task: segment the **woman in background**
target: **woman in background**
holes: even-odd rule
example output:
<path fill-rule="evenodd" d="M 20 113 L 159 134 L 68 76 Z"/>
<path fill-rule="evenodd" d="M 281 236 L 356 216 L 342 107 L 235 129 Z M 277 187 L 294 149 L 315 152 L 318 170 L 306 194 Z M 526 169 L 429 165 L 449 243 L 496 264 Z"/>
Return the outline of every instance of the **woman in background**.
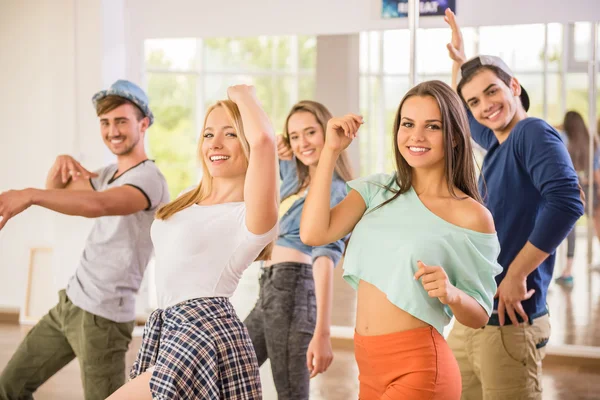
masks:
<path fill-rule="evenodd" d="M 562 127 L 562 136 L 579 178 L 579 183 L 583 190 L 586 197 L 589 195 L 589 131 L 581 115 L 575 111 L 568 111 L 565 115 Z M 600 234 L 600 208 L 598 192 L 600 185 L 600 152 L 596 137 L 594 138 L 593 179 L 593 198 L 587 198 L 586 203 L 586 211 L 589 210 L 590 205 L 593 201 L 593 218 L 596 234 Z M 574 258 L 576 235 L 576 225 L 567 237 L 567 262 L 565 267 L 560 276 L 554 280 L 557 284 L 569 287 L 573 286 L 574 282 L 572 271 Z"/>
<path fill-rule="evenodd" d="M 300 218 L 304 205 L 306 194 L 312 182 L 325 142 L 326 126 L 332 115 L 324 105 L 313 101 L 301 101 L 292 107 L 286 119 L 283 136 L 278 136 L 279 165 L 282 182 L 280 194 L 282 200 L 279 211 L 279 235 L 270 260 L 264 264 L 259 282 L 260 290 L 258 302 L 244 322 L 248 328 L 260 366 L 269 358 L 275 385 L 279 399 L 293 400 L 309 399 L 309 379 L 327 370 L 333 359 L 330 337 L 331 314 L 333 293 L 333 269 L 340 260 L 345 248 L 344 237 L 316 247 L 307 245 L 300 240 Z M 346 196 L 345 182 L 353 178 L 348 157 L 343 151 L 336 163 L 331 180 L 330 198 L 332 207 Z"/>

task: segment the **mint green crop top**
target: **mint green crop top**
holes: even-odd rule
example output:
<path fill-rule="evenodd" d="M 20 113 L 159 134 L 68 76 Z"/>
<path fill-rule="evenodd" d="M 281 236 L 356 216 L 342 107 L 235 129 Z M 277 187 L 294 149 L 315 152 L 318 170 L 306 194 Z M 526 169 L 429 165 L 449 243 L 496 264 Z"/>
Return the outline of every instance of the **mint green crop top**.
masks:
<path fill-rule="evenodd" d="M 432 266 L 442 266 L 453 285 L 472 297 L 491 315 L 494 297 L 497 287 L 494 277 L 503 270 L 497 261 L 500 247 L 497 235 L 477 232 L 447 222 L 426 208 L 412 188 L 391 202 L 374 211 L 370 211 L 395 194 L 385 188 L 395 177 L 387 174 L 377 174 L 347 182 L 348 190 L 354 189 L 361 195 L 367 206 L 365 213 L 354 229 L 349 242 L 343 266 L 345 280 L 356 290 L 361 279 L 380 289 L 393 304 L 417 318 L 431 325 L 443 335 L 443 327 L 450 322 L 452 315 L 450 308 L 444 305 L 436 298 L 430 298 L 420 282 L 412 278 L 418 269 L 417 260 Z M 395 181 L 393 189 L 399 189 Z"/>

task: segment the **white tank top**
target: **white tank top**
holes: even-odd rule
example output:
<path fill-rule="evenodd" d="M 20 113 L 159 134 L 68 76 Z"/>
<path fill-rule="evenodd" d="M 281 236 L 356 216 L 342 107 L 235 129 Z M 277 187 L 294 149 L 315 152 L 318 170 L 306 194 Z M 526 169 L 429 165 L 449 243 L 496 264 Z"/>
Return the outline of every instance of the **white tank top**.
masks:
<path fill-rule="evenodd" d="M 151 229 L 151 235 L 155 251 L 156 263 L 155 275 L 159 308 L 166 308 L 187 300 L 205 297 L 231 297 L 235 290 L 244 271 L 268 244 L 277 237 L 277 224 L 267 233 L 260 235 L 253 234 L 248 229 L 245 222 L 246 210 L 243 201 L 206 206 L 194 205 L 175 214 L 167 220 L 155 220 Z"/>

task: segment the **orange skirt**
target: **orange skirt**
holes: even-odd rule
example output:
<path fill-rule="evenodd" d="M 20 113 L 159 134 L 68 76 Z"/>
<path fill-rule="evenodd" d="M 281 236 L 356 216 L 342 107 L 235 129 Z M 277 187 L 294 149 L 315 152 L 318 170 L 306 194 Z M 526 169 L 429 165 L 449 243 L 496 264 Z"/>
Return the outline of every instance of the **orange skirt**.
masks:
<path fill-rule="evenodd" d="M 432 327 L 426 327 L 391 334 L 372 336 L 362 336 L 355 332 L 354 338 L 355 348 L 355 356 L 358 364 L 360 388 L 359 400 L 408 400 L 460 400 L 462 387 L 460 371 L 456 360 L 442 335 Z"/>

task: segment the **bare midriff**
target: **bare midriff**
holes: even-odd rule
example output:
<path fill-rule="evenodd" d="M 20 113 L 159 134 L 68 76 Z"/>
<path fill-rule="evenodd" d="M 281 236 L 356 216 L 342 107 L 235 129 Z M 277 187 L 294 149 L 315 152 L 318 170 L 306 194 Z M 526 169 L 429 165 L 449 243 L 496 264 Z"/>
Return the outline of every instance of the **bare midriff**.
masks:
<path fill-rule="evenodd" d="M 271 260 L 265 262 L 264 265 L 265 267 L 269 267 L 275 264 L 285 262 L 295 262 L 299 263 L 312 264 L 312 257 L 296 249 L 291 248 L 282 246 L 275 246 L 272 253 Z"/>
<path fill-rule="evenodd" d="M 391 303 L 385 294 L 372 284 L 361 280 L 358 287 L 357 298 L 356 332 L 360 335 L 367 336 L 382 335 L 410 330 L 430 326 L 430 325 L 415 317 Z"/>

